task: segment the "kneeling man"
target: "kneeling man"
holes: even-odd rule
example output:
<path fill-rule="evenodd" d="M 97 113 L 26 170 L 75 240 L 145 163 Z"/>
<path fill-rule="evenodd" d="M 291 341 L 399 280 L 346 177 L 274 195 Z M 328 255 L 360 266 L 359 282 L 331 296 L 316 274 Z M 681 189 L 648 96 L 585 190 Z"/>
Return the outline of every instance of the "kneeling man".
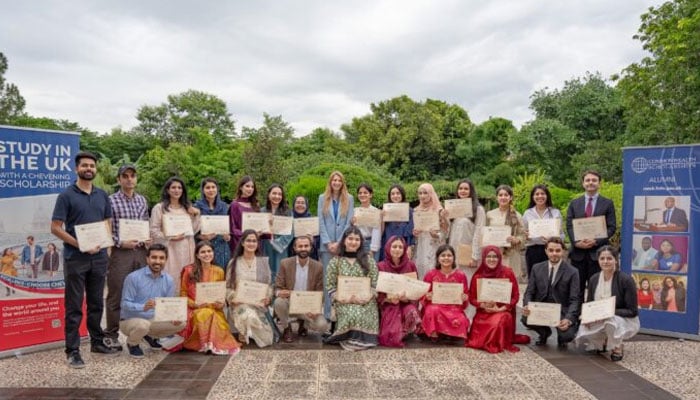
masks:
<path fill-rule="evenodd" d="M 523 316 L 522 321 L 525 326 L 536 331 L 539 335 L 536 345 L 545 345 L 552 332 L 551 327 L 530 325 L 527 324 L 527 317 L 530 313 L 528 305 L 530 301 L 561 304 L 561 319 L 556 327 L 558 335 L 558 347 L 564 347 L 575 338 L 577 332 L 580 309 L 580 287 L 578 270 L 562 259 L 565 245 L 559 237 L 552 237 L 546 241 L 545 250 L 549 260 L 534 265 L 528 281 L 528 285 L 523 298 Z"/>
<path fill-rule="evenodd" d="M 127 346 L 131 356 L 137 358 L 143 358 L 144 354 L 139 344 L 143 338 L 153 350 L 171 346 L 162 346 L 157 339 L 175 334 L 183 329 L 185 321 L 152 321 L 155 311 L 155 297 L 174 297 L 174 283 L 172 277 L 163 271 L 167 258 L 167 248 L 161 244 L 152 244 L 147 252 L 147 266 L 130 273 L 125 280 L 122 293 L 120 330 L 127 338 Z"/>
<path fill-rule="evenodd" d="M 309 257 L 312 249 L 312 238 L 307 236 L 301 236 L 295 239 L 294 249 L 296 256 L 283 259 L 280 263 L 280 268 L 276 276 L 275 285 L 276 298 L 274 302 L 274 310 L 283 331 L 283 341 L 289 343 L 295 341 L 289 323 L 290 291 L 323 291 L 323 268 L 321 263 Z M 294 315 L 299 321 L 298 336 L 306 336 L 308 331 L 304 325 L 308 322 L 311 330 L 324 333 L 331 327 L 324 317 L 322 313 L 316 314 Z"/>

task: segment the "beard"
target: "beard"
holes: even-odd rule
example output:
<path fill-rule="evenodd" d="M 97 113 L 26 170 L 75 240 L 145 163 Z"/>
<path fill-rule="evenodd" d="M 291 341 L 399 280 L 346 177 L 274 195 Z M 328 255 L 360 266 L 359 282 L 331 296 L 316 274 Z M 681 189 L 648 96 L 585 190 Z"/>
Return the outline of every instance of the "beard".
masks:
<path fill-rule="evenodd" d="M 94 179 L 95 175 L 95 173 L 91 171 L 80 171 L 82 172 L 78 172 L 78 176 L 83 180 L 85 180 L 90 181 Z"/>
<path fill-rule="evenodd" d="M 309 251 L 301 251 L 297 253 L 297 256 L 303 259 L 308 258 L 310 253 Z"/>

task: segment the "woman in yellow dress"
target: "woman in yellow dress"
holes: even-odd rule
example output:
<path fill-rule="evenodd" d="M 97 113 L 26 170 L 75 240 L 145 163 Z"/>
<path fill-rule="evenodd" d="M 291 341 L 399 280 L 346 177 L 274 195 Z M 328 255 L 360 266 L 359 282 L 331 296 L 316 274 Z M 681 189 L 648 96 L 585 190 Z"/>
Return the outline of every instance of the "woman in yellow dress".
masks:
<path fill-rule="evenodd" d="M 19 256 L 12 252 L 11 248 L 6 248 L 3 252 L 2 256 L 0 260 L 0 274 L 9 275 L 7 276 L 17 277 L 18 274 L 14 264 L 18 257 Z M 11 292 L 14 293 L 14 290 L 12 290 L 8 287 L 6 287 L 6 296 L 10 296 Z"/>

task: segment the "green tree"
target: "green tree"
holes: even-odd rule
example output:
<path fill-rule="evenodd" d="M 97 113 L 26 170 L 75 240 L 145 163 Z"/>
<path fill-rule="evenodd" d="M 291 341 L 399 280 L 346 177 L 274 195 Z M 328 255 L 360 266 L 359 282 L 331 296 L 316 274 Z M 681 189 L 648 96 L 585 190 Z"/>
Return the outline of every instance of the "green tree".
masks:
<path fill-rule="evenodd" d="M 272 183 L 284 183 L 287 179 L 282 160 L 283 148 L 290 143 L 293 137 L 294 129 L 279 116 L 271 116 L 264 112 L 263 125 L 259 128 L 244 127 L 242 131 L 243 141 L 243 164 L 245 173 L 252 176 L 257 182 L 258 190 L 262 192 Z"/>
<path fill-rule="evenodd" d="M 11 123 L 11 119 L 24 115 L 24 108 L 26 104 L 25 100 L 21 95 L 16 85 L 6 82 L 5 77 L 4 76 L 8 69 L 8 61 L 5 55 L 0 51 L 0 124 L 6 124 Z"/>
<path fill-rule="evenodd" d="M 457 146 L 456 154 L 465 166 L 465 175 L 471 178 L 474 182 L 478 182 L 481 187 L 489 186 L 495 188 L 498 184 L 511 182 L 515 176 L 515 170 L 509 159 L 508 138 L 518 132 L 511 121 L 503 118 L 493 117 L 475 127 L 467 139 Z"/>

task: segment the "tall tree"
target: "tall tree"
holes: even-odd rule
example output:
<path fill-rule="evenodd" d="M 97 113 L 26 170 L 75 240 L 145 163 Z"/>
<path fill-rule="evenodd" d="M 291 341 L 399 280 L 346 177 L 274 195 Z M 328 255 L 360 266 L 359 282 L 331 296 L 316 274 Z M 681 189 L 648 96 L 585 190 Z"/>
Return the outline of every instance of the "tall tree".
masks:
<path fill-rule="evenodd" d="M 259 191 L 273 183 L 284 183 L 287 179 L 286 172 L 283 167 L 282 159 L 283 149 L 292 139 L 294 134 L 294 129 L 279 116 L 271 116 L 264 112 L 263 125 L 259 128 L 244 127 L 241 132 L 244 140 L 243 155 L 244 172 L 252 176 L 259 184 Z"/>
<path fill-rule="evenodd" d="M 4 76 L 9 67 L 7 57 L 0 51 L 0 124 L 9 124 L 13 118 L 24 115 L 24 108 L 26 104 L 25 100 L 21 95 L 16 85 L 7 82 Z"/>
<path fill-rule="evenodd" d="M 498 184 L 511 182 L 515 175 L 515 170 L 509 161 L 508 138 L 517 132 L 511 121 L 503 118 L 493 117 L 476 126 L 467 139 L 457 146 L 456 153 L 466 167 L 465 175 L 469 176 L 473 181 L 478 182 L 482 185 L 497 186 Z"/>

